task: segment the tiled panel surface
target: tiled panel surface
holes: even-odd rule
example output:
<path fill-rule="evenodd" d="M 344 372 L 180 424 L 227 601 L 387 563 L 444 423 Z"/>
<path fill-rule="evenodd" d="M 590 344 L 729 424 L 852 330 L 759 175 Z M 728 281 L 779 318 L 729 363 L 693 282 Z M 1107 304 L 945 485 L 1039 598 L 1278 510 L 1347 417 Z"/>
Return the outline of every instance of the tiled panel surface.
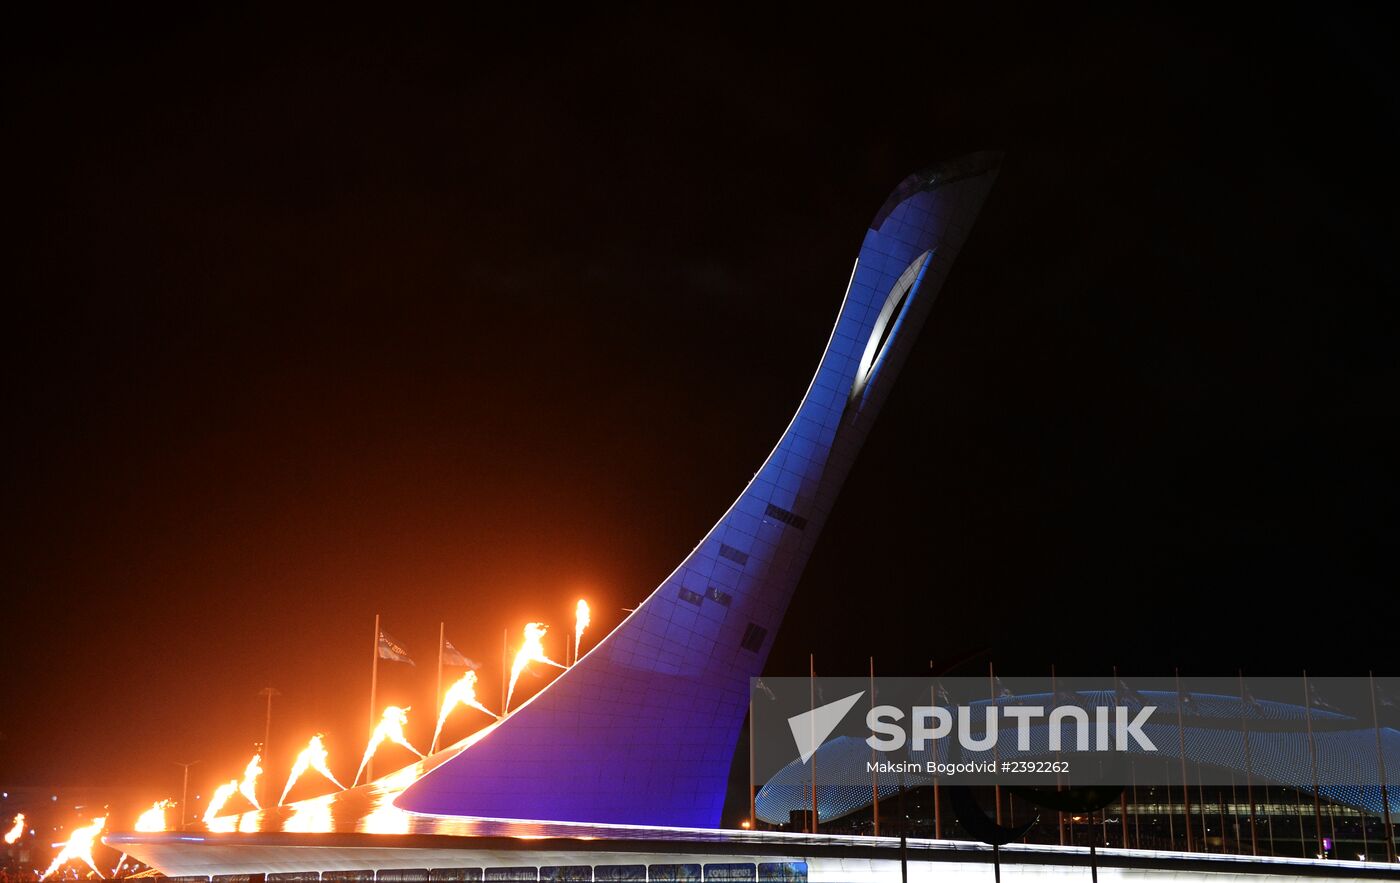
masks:
<path fill-rule="evenodd" d="M 626 620 L 571 668 L 482 739 L 408 788 L 397 804 L 411 811 L 482 817 L 677 826 L 713 827 L 719 823 L 733 753 L 745 718 L 749 678 L 761 673 L 771 642 L 832 503 L 994 180 L 996 158 L 976 155 L 910 176 L 895 190 L 865 237 L 832 335 L 807 392 L 784 435 L 741 495 L 693 551 Z M 883 345 L 868 353 L 870 340 L 888 329 L 879 322 L 883 310 L 892 326 Z M 903 293 L 904 306 L 897 314 L 887 308 Z M 895 287 L 907 270 L 906 292 Z"/>

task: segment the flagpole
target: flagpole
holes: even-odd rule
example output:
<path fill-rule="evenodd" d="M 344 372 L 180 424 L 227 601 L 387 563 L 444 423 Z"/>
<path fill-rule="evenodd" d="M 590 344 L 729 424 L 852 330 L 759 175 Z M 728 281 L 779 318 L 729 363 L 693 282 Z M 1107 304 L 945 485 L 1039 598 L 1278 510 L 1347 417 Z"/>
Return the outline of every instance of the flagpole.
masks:
<path fill-rule="evenodd" d="M 1001 787 L 999 780 L 994 786 L 995 810 L 995 820 L 998 825 L 1002 824 Z M 997 706 L 994 669 L 993 663 L 989 660 L 988 666 L 989 676 L 989 692 L 993 706 Z M 993 742 L 994 765 L 999 769 L 999 753 L 997 743 Z"/>
<path fill-rule="evenodd" d="M 436 702 L 435 708 L 440 716 L 443 700 L 443 691 L 442 687 L 445 645 L 445 622 L 440 620 L 437 671 Z M 430 748 L 430 753 L 436 750 L 436 738 Z"/>
<path fill-rule="evenodd" d="M 1331 833 L 1331 837 L 1334 849 L 1340 854 L 1341 849 L 1339 840 L 1336 829 L 1336 807 L 1335 803 L 1329 802 L 1329 822 Z"/>
<path fill-rule="evenodd" d="M 1311 692 L 1307 673 L 1304 669 L 1303 676 L 1305 699 L 1305 710 L 1313 789 L 1315 824 L 1315 837 L 1317 841 L 1318 853 L 1325 857 L 1325 850 L 1322 843 L 1322 829 L 1320 807 L 1320 799 L 1316 752 L 1312 728 L 1311 705 Z"/>
<path fill-rule="evenodd" d="M 1057 810 L 1059 845 L 1066 846 L 1065 816 L 1063 810 Z M 1058 701 L 1057 677 L 1055 664 L 1052 662 L 1051 669 L 1052 690 L 1051 705 L 1055 705 Z M 1061 777 L 1059 762 L 1060 758 L 1060 752 L 1056 751 L 1056 791 L 1062 790 Z"/>
<path fill-rule="evenodd" d="M 1359 811 L 1361 819 L 1360 825 L 1363 842 L 1363 848 L 1362 855 L 1366 856 L 1370 855 L 1368 824 L 1369 820 L 1364 808 Z"/>
<path fill-rule="evenodd" d="M 1128 823 L 1127 819 L 1128 813 L 1128 796 L 1126 788 L 1120 795 L 1121 816 L 1120 821 L 1122 848 L 1126 850 L 1130 848 L 1129 844 Z"/>
<path fill-rule="evenodd" d="M 749 830 L 756 830 L 756 805 L 755 772 L 754 716 L 755 706 L 754 695 L 755 691 L 752 682 L 750 686 L 749 717 L 748 725 L 749 729 L 749 767 L 748 774 L 749 820 Z"/>
<path fill-rule="evenodd" d="M 1373 670 L 1368 673 L 1377 755 L 1379 778 L 1383 810 L 1384 836 L 1388 862 L 1397 862 L 1396 848 L 1394 839 L 1382 745 L 1377 708 L 1376 693 Z"/>
<path fill-rule="evenodd" d="M 939 775 L 935 772 L 933 783 L 934 821 L 934 839 L 942 839 L 942 821 Z M 931 707 L 936 709 L 937 703 L 938 682 L 936 680 L 931 686 Z M 937 770 L 938 754 L 938 749 L 936 743 L 931 746 L 931 758 Z"/>
<path fill-rule="evenodd" d="M 1140 821 L 1142 813 L 1142 806 L 1139 800 L 1135 769 L 1135 765 L 1130 759 L 1130 771 L 1132 786 L 1133 803 L 1135 808 L 1134 819 L 1134 846 L 1138 849 L 1142 849 L 1141 838 Z"/>
<path fill-rule="evenodd" d="M 1243 843 L 1238 797 L 1234 772 L 1231 771 L 1231 797 L 1230 804 L 1237 852 L 1243 855 Z M 1257 844 L 1252 854 L 1257 855 Z"/>
<path fill-rule="evenodd" d="M 376 613 L 375 620 L 374 640 L 372 647 L 372 668 L 369 722 L 369 730 L 371 737 L 376 725 L 377 693 L 377 672 L 379 657 L 380 629 L 380 615 Z M 373 781 L 373 756 L 371 755 L 366 765 L 367 781 Z"/>
<path fill-rule="evenodd" d="M 1128 813 L 1128 798 L 1126 788 L 1120 794 L 1120 823 L 1122 846 L 1125 850 L 1129 848 L 1128 823 L 1127 819 Z M 1119 683 L 1116 665 L 1112 667 L 1113 675 L 1115 714 L 1117 714 L 1117 706 L 1121 701 L 1119 693 Z M 1128 754 L 1126 744 L 1117 746 L 1124 754 Z M 1131 766 L 1131 756 L 1129 762 Z"/>
<path fill-rule="evenodd" d="M 261 754 L 262 762 L 265 766 L 269 763 L 270 725 L 272 709 L 272 700 L 274 696 L 281 695 L 279 691 L 270 686 L 262 688 L 258 695 L 266 697 L 265 731 Z M 269 783 L 262 783 L 263 799 L 266 800 L 268 796 L 267 789 L 273 786 Z"/>
<path fill-rule="evenodd" d="M 1272 805 L 1270 788 L 1266 781 L 1265 788 L 1265 806 L 1270 808 L 1270 817 L 1268 820 L 1269 827 L 1268 831 L 1269 839 L 1269 851 L 1270 857 L 1276 857 L 1277 853 L 1274 835 Z"/>
<path fill-rule="evenodd" d="M 1171 765 L 1169 760 L 1164 760 L 1165 765 L 1164 786 L 1166 793 L 1166 801 L 1167 811 L 1165 814 L 1167 818 L 1169 831 L 1169 839 L 1172 851 L 1176 849 L 1174 822 L 1174 812 L 1171 808 L 1170 803 L 1170 783 Z"/>
<path fill-rule="evenodd" d="M 1207 816 L 1207 808 L 1204 796 L 1201 764 L 1197 764 L 1198 784 L 1198 802 L 1201 818 L 1201 842 L 1202 852 L 1210 852 L 1208 841 Z"/>
<path fill-rule="evenodd" d="M 1178 715 L 1178 731 L 1185 825 L 1186 852 L 1194 852 L 1194 848 L 1190 816 L 1191 807 L 1189 795 L 1189 779 L 1187 774 L 1185 741 L 1184 736 L 1184 722 L 1183 699 L 1178 668 L 1174 668 L 1174 676 L 1176 692 Z"/>
<path fill-rule="evenodd" d="M 1217 787 L 1217 800 L 1221 830 L 1222 850 L 1222 854 L 1227 854 L 1229 851 L 1229 845 L 1227 833 L 1226 821 L 1225 802 L 1221 790 Z M 1238 850 L 1238 835 L 1236 841 L 1236 847 Z"/>
<path fill-rule="evenodd" d="M 508 657 L 508 650 L 509 628 L 503 628 L 503 636 L 501 662 L 501 704 L 503 716 L 510 712 L 506 706 L 508 699 L 508 686 L 509 666 L 507 661 Z"/>
<path fill-rule="evenodd" d="M 1246 767 L 1246 775 L 1247 795 L 1250 806 L 1250 822 L 1252 854 L 1258 857 L 1257 824 L 1257 811 L 1252 788 L 1252 755 L 1249 735 L 1248 720 L 1245 709 L 1246 701 L 1246 691 L 1241 668 L 1238 672 L 1240 689 L 1242 730 L 1244 741 L 1244 752 Z"/>
<path fill-rule="evenodd" d="M 874 734 L 872 730 L 871 735 L 872 746 L 871 751 L 872 801 L 873 821 L 873 835 L 879 837 L 880 831 L 878 772 L 876 766 L 876 750 L 873 746 Z M 869 662 L 870 706 L 873 712 L 875 706 L 875 691 L 873 657 L 871 655 Z"/>
<path fill-rule="evenodd" d="M 811 834 L 819 834 L 819 813 L 817 791 L 816 766 L 817 760 L 815 738 L 815 713 L 809 717 L 811 728 L 811 735 L 809 741 L 812 753 L 810 758 L 811 772 L 811 801 L 812 819 Z M 814 654 L 809 654 L 809 683 L 811 710 L 815 712 L 815 677 Z"/>
<path fill-rule="evenodd" d="M 1303 857 L 1306 857 L 1306 837 L 1303 818 L 1304 818 L 1304 808 L 1301 799 L 1302 794 L 1301 789 L 1295 789 L 1297 817 L 1299 831 L 1300 849 L 1303 853 Z"/>

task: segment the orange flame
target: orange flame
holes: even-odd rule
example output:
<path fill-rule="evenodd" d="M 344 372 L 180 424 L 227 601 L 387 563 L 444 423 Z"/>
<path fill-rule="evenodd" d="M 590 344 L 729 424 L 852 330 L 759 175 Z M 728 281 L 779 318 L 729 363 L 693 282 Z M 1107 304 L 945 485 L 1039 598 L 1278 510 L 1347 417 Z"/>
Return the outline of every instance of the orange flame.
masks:
<path fill-rule="evenodd" d="M 4 839 L 5 844 L 12 845 L 23 835 L 25 824 L 25 814 L 19 813 L 15 816 L 11 829 L 5 834 Z"/>
<path fill-rule="evenodd" d="M 449 688 L 444 697 L 432 742 L 432 748 L 435 749 L 445 722 L 452 711 L 459 705 L 476 709 L 493 717 L 500 717 L 486 708 L 477 699 L 475 689 L 478 677 L 475 671 L 468 670 L 463 676 Z"/>
<path fill-rule="evenodd" d="M 96 867 L 92 854 L 92 849 L 105 826 L 106 816 L 94 819 L 91 824 L 74 829 L 68 840 L 63 846 L 46 871 L 41 875 L 40 880 L 46 879 L 66 863 L 73 860 L 81 860 L 100 878 L 107 876 Z"/>
<path fill-rule="evenodd" d="M 227 782 L 220 784 L 212 795 L 202 819 L 206 825 L 219 816 L 225 804 L 234 794 L 238 793 L 239 783 L 237 779 L 232 779 Z"/>
<path fill-rule="evenodd" d="M 172 801 L 168 799 L 155 802 L 151 808 L 142 813 L 138 818 L 135 824 L 135 831 L 140 832 L 161 832 L 167 830 L 166 815 L 165 811 L 167 806 L 171 805 Z"/>
<path fill-rule="evenodd" d="M 383 742 L 388 741 L 405 748 L 420 758 L 424 756 L 406 740 L 403 729 L 407 722 L 407 713 L 409 709 L 391 705 L 386 707 L 378 724 L 373 731 L 355 778 L 357 783 L 366 766 Z"/>
<path fill-rule="evenodd" d="M 410 814 L 394 805 L 393 800 L 422 775 L 421 765 L 414 764 L 387 775 L 378 780 L 369 795 L 373 809 L 356 822 L 355 831 L 376 834 L 408 834 L 412 823 Z"/>
<path fill-rule="evenodd" d="M 261 808 L 256 796 L 256 789 L 258 780 L 263 771 L 260 764 L 261 758 L 260 753 L 255 753 L 245 768 L 244 777 L 238 785 L 238 790 L 250 803 L 256 810 Z"/>
<path fill-rule="evenodd" d="M 296 758 L 287 782 L 278 804 L 282 804 L 295 783 L 308 769 L 314 770 L 329 780 L 342 790 L 346 789 L 332 774 L 327 766 L 328 752 L 324 746 L 322 734 L 317 734 L 310 739 L 307 747 Z"/>
<path fill-rule="evenodd" d="M 512 667 L 505 709 L 507 712 L 519 676 L 530 662 L 542 662 L 561 668 L 566 667 L 551 659 L 545 653 L 542 642 L 548 628 L 542 623 L 527 623 L 524 629 L 524 641 L 514 660 Z"/>
<path fill-rule="evenodd" d="M 584 631 L 590 624 L 591 620 L 590 609 L 586 600 L 581 599 L 577 602 L 576 611 L 576 618 L 573 662 L 576 662 L 581 652 L 581 642 Z"/>
<path fill-rule="evenodd" d="M 331 806 L 336 802 L 336 794 L 329 794 L 318 797 L 299 801 L 291 805 L 291 814 L 284 823 L 283 830 L 296 833 L 331 833 L 335 827 Z"/>
<path fill-rule="evenodd" d="M 263 813 L 253 812 L 247 812 L 242 814 L 238 817 L 237 828 L 239 833 L 257 833 L 261 831 L 262 827 L 262 819 Z"/>

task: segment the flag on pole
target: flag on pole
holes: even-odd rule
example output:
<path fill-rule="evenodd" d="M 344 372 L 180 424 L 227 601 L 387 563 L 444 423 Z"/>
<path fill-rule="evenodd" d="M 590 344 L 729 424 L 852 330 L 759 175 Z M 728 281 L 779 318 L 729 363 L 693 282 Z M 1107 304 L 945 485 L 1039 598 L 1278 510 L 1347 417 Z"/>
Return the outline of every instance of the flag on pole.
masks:
<path fill-rule="evenodd" d="M 1013 696 L 1012 692 L 1002 681 L 999 676 L 991 675 L 992 689 L 995 694 L 994 697 L 995 702 L 999 703 Z"/>
<path fill-rule="evenodd" d="M 938 681 L 936 685 L 936 700 L 939 705 L 946 708 L 955 708 L 958 704 L 950 695 L 941 681 Z"/>
<path fill-rule="evenodd" d="M 389 635 L 381 629 L 379 633 L 378 648 L 379 658 L 386 659 L 390 661 L 408 663 L 411 667 L 415 664 L 404 647 Z"/>
<path fill-rule="evenodd" d="M 1380 706 L 1388 708 L 1393 708 L 1400 707 L 1400 701 L 1398 701 L 1384 689 L 1378 687 L 1376 690 L 1378 701 Z"/>
<path fill-rule="evenodd" d="M 1115 699 L 1119 705 L 1126 705 L 1129 703 L 1134 703 L 1141 707 L 1149 704 L 1148 700 L 1140 693 L 1128 684 L 1126 680 L 1118 678 L 1115 694 Z"/>
<path fill-rule="evenodd" d="M 480 669 L 480 664 L 474 660 L 464 656 L 450 641 L 444 639 L 443 656 L 442 661 L 445 666 L 464 667 L 473 670 Z"/>
<path fill-rule="evenodd" d="M 1309 690 L 1309 697 L 1312 707 L 1318 709 L 1326 711 L 1337 712 L 1341 711 L 1336 706 L 1326 701 L 1318 692 L 1315 681 L 1310 683 Z"/>
<path fill-rule="evenodd" d="M 1262 707 L 1257 699 L 1253 696 L 1246 683 L 1242 683 L 1242 694 L 1241 698 L 1243 703 L 1250 708 L 1257 710 L 1262 710 Z"/>

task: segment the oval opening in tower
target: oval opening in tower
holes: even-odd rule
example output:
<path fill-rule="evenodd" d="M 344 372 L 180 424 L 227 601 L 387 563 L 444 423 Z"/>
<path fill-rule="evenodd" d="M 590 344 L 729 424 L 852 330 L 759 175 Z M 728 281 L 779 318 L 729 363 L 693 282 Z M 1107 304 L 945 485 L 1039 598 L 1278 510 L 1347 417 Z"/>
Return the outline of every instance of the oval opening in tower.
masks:
<path fill-rule="evenodd" d="M 923 272 L 932 258 L 932 250 L 924 252 L 906 267 L 888 293 L 873 327 L 853 382 L 850 399 L 854 400 L 863 395 L 868 381 L 874 376 L 911 301 L 923 276 Z"/>

